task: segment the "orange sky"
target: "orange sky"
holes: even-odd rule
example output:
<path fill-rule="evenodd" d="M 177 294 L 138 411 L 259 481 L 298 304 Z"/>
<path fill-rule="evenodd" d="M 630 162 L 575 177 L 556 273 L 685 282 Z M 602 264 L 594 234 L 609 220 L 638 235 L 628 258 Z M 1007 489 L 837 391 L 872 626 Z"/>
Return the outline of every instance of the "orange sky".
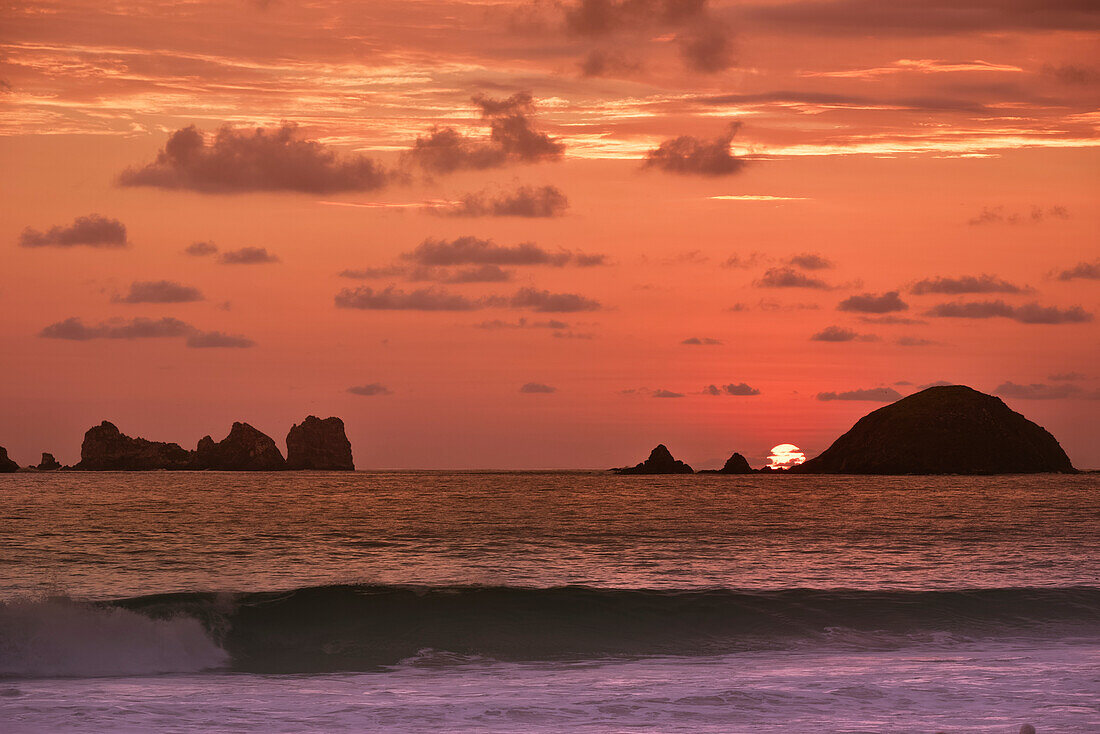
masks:
<path fill-rule="evenodd" d="M 107 417 L 126 433 L 193 446 L 202 435 L 224 436 L 233 420 L 246 420 L 281 441 L 290 425 L 310 413 L 344 417 L 360 468 L 589 468 L 639 462 L 658 441 L 698 468 L 719 465 L 735 450 L 759 466 L 772 446 L 789 441 L 815 455 L 864 413 L 933 381 L 961 382 L 992 393 L 1057 435 L 1078 468 L 1100 467 L 1100 210 L 1100 8 L 1039 0 L 882 3 L 868 0 L 727 3 L 714 0 L 467 0 L 78 2 L 7 2 L 0 10 L 0 237 L 4 258 L 0 288 L 0 443 L 23 465 L 50 450 L 65 464 L 77 460 L 83 430 Z"/>

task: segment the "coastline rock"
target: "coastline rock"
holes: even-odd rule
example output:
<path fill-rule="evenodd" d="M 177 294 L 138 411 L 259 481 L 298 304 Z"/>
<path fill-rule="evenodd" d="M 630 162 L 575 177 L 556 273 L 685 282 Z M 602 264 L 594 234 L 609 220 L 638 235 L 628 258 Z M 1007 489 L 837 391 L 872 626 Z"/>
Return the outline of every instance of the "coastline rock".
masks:
<path fill-rule="evenodd" d="M 322 420 L 310 414 L 302 423 L 292 426 L 286 438 L 287 451 L 286 468 L 293 470 L 333 470 L 354 471 L 354 466 L 350 441 L 346 437 L 344 423 L 339 417 L 330 417 Z"/>
<path fill-rule="evenodd" d="M 73 468 L 81 470 L 132 470 L 187 469 L 191 461 L 191 453 L 174 443 L 148 441 L 142 438 L 132 438 L 121 433 L 115 425 L 104 420 L 100 425 L 89 429 L 85 434 L 81 449 L 81 461 Z"/>
<path fill-rule="evenodd" d="M 743 455 L 735 452 L 726 462 L 724 466 L 716 473 L 727 474 L 746 474 L 753 473 L 753 470 Z"/>
<path fill-rule="evenodd" d="M 18 464 L 8 457 L 7 451 L 4 447 L 0 447 L 0 473 L 9 473 L 16 472 L 19 468 Z"/>
<path fill-rule="evenodd" d="M 61 468 L 61 465 L 51 453 L 43 452 L 40 463 L 37 465 L 36 469 L 43 471 L 57 470 Z"/>
<path fill-rule="evenodd" d="M 614 470 L 617 474 L 632 475 L 677 474 L 691 474 L 695 471 L 688 465 L 675 459 L 664 445 L 660 444 L 653 449 L 648 459 L 632 467 L 619 468 Z"/>
<path fill-rule="evenodd" d="M 276 471 L 286 469 L 286 463 L 274 440 L 245 422 L 234 422 L 227 438 L 215 443 L 209 435 L 204 437 L 198 442 L 191 468 L 227 471 Z"/>
<path fill-rule="evenodd" d="M 867 414 L 819 456 L 788 470 L 795 473 L 854 474 L 995 474 L 1056 472 L 1071 473 L 1075 471 L 1068 457 L 1055 438 L 1047 431 L 1009 408 L 1000 399 L 961 385 L 931 387 Z"/>

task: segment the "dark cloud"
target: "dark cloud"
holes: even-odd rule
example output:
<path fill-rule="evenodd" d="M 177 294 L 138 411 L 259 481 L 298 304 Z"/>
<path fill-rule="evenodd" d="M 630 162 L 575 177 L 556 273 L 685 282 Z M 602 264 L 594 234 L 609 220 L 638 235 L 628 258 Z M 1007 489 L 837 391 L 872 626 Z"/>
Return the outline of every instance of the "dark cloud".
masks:
<path fill-rule="evenodd" d="M 94 325 L 86 325 L 79 317 L 74 317 L 52 324 L 42 329 L 38 335 L 47 338 L 83 341 L 94 339 L 123 339 L 127 340 L 151 338 L 168 338 L 188 336 L 195 332 L 194 327 L 178 319 L 167 317 L 156 320 L 140 317 L 129 320 L 114 320 Z"/>
<path fill-rule="evenodd" d="M 593 49 L 578 63 L 582 75 L 586 77 L 600 77 L 613 74 L 631 74 L 640 71 L 641 66 L 638 62 L 631 59 L 622 53 L 600 49 Z"/>
<path fill-rule="evenodd" d="M 1074 381 L 1086 379 L 1087 375 L 1077 372 L 1070 372 L 1050 374 L 1047 379 L 1054 381 Z"/>
<path fill-rule="evenodd" d="M 197 288 L 166 280 L 159 281 L 140 281 L 132 283 L 128 293 L 124 296 L 116 296 L 111 300 L 122 303 L 179 303 L 200 301 L 204 299 L 202 294 Z"/>
<path fill-rule="evenodd" d="M 474 325 L 474 328 L 490 330 L 509 329 L 547 329 L 564 330 L 570 328 L 569 323 L 554 319 L 543 321 L 530 321 L 525 318 L 520 318 L 515 322 L 508 322 L 497 319 L 496 320 L 486 321 Z"/>
<path fill-rule="evenodd" d="M 268 252 L 266 248 L 250 247 L 245 247 L 232 251 L 227 251 L 221 254 L 218 261 L 224 264 L 257 264 L 274 263 L 279 262 L 279 258 L 274 254 Z"/>
<path fill-rule="evenodd" d="M 382 384 L 376 383 L 372 383 L 359 386 L 354 386 L 350 387 L 345 391 L 351 394 L 362 396 L 371 396 L 388 395 L 392 394 L 392 390 Z"/>
<path fill-rule="evenodd" d="M 652 392 L 652 397 L 659 398 L 680 398 L 684 397 L 684 394 L 664 389 L 657 389 Z"/>
<path fill-rule="evenodd" d="M 593 311 L 601 309 L 601 304 L 597 301 L 572 293 L 552 293 L 546 290 L 539 290 L 532 288 L 521 288 L 509 299 L 508 304 L 513 307 L 529 309 L 539 312 L 558 312 L 563 313 L 570 312 Z"/>
<path fill-rule="evenodd" d="M 402 259 L 427 266 L 482 265 L 546 265 L 562 267 L 568 264 L 583 266 L 602 264 L 605 260 L 603 255 L 582 255 L 563 250 L 552 252 L 542 248 L 534 243 L 527 242 L 512 246 L 498 245 L 491 240 L 468 236 L 464 236 L 451 240 L 426 239 L 412 251 L 401 255 Z"/>
<path fill-rule="evenodd" d="M 421 267 L 412 269 L 406 277 L 411 281 L 430 281 L 448 284 L 483 283 L 490 282 L 505 282 L 511 280 L 512 274 L 496 265 L 482 265 L 474 267 L 452 269 L 440 268 L 425 268 Z"/>
<path fill-rule="evenodd" d="M 991 274 L 983 274 L 979 276 L 939 277 L 922 279 L 911 286 L 909 290 L 916 295 L 920 295 L 932 293 L 951 294 L 982 293 L 1021 293 L 1028 289 L 1016 285 Z"/>
<path fill-rule="evenodd" d="M 94 214 L 75 218 L 70 226 L 54 226 L 44 232 L 28 227 L 20 234 L 19 245 L 23 247 L 62 247 L 85 246 L 97 248 L 115 248 L 128 246 L 126 227 L 120 221 Z"/>
<path fill-rule="evenodd" d="M 1085 311 L 1078 305 L 1065 309 L 1043 306 L 1037 303 L 1032 303 L 1021 306 L 1012 306 L 1002 301 L 956 302 L 937 304 L 925 314 L 936 317 L 980 319 L 999 317 L 1007 318 L 1026 324 L 1055 324 L 1088 322 L 1092 320 L 1093 315 Z"/>
<path fill-rule="evenodd" d="M 767 257 L 757 252 L 753 252 L 746 256 L 742 256 L 736 253 L 730 256 L 722 263 L 722 267 L 727 268 L 747 269 L 755 266 Z"/>
<path fill-rule="evenodd" d="M 927 324 L 928 322 L 923 320 L 897 316 L 893 315 L 886 315 L 882 316 L 862 316 L 858 319 L 864 323 L 882 324 L 889 325 L 910 325 Z"/>
<path fill-rule="evenodd" d="M 547 394 L 556 392 L 558 388 L 540 383 L 530 382 L 523 385 L 519 388 L 519 392 L 525 394 Z"/>
<path fill-rule="evenodd" d="M 1002 224 L 1015 225 L 1027 223 L 1039 223 L 1049 218 L 1060 219 L 1069 219 L 1069 212 L 1064 206 L 1052 206 L 1046 209 L 1033 205 L 1027 215 L 1016 212 L 1005 212 L 1004 207 L 996 206 L 994 207 L 985 207 L 979 215 L 968 220 L 968 224 L 975 226 L 991 224 Z"/>
<path fill-rule="evenodd" d="M 409 270 L 406 266 L 398 265 L 392 265 L 381 267 L 369 267 L 361 269 L 346 269 L 337 274 L 341 277 L 356 280 L 368 280 L 400 276 L 404 276 Z"/>
<path fill-rule="evenodd" d="M 465 217 L 503 217 L 550 218 L 563 216 L 569 205 L 567 197 L 554 186 L 547 185 L 540 187 L 521 187 L 512 192 L 492 196 L 484 193 L 468 194 L 456 205 L 431 210 L 444 216 Z"/>
<path fill-rule="evenodd" d="M 1058 280 L 1067 281 L 1077 279 L 1100 280 L 1100 259 L 1092 262 L 1081 262 L 1072 268 L 1062 271 L 1056 275 Z"/>
<path fill-rule="evenodd" d="M 664 141 L 659 147 L 647 153 L 644 166 L 678 174 L 716 177 L 739 173 L 747 164 L 745 159 L 730 154 L 730 145 L 740 126 L 738 122 L 729 126 L 725 135 L 709 140 L 704 140 L 690 136 L 682 136 Z"/>
<path fill-rule="evenodd" d="M 939 97 L 893 98 L 879 98 L 860 95 L 784 90 L 752 93 L 734 93 L 715 95 L 706 95 L 693 98 L 695 102 L 710 106 L 774 105 L 786 106 L 795 105 L 817 107 L 847 107 L 861 109 L 902 109 L 914 111 L 984 113 L 993 109 L 967 99 Z"/>
<path fill-rule="evenodd" d="M 243 336 L 228 334 L 218 331 L 194 333 L 187 337 L 186 346 L 190 348 L 249 348 L 255 345 L 254 341 Z"/>
<path fill-rule="evenodd" d="M 734 50 L 732 33 L 726 24 L 715 20 L 707 22 L 697 22 L 676 36 L 682 58 L 689 69 L 704 73 L 714 73 L 728 69 L 734 64 Z"/>
<path fill-rule="evenodd" d="M 1019 384 L 1008 381 L 996 387 L 994 392 L 999 395 L 1015 399 L 1036 400 L 1047 400 L 1083 397 L 1093 399 L 1100 397 L 1098 393 L 1088 393 L 1079 386 L 1069 383 L 1050 385 L 1041 383 Z"/>
<path fill-rule="evenodd" d="M 199 257 L 212 255 L 218 253 L 218 248 L 213 242 L 205 241 L 199 241 L 193 243 L 184 250 L 185 254 Z"/>
<path fill-rule="evenodd" d="M 464 296 L 433 288 L 422 289 L 406 292 L 390 286 L 382 290 L 376 290 L 369 287 L 361 287 L 353 289 L 342 289 L 335 297 L 336 307 L 366 310 L 460 311 L 474 310 L 483 307 L 482 303 Z"/>
<path fill-rule="evenodd" d="M 834 263 L 820 254 L 814 253 L 802 253 L 788 258 L 788 263 L 806 270 L 813 270 L 828 269 L 834 267 Z"/>
<path fill-rule="evenodd" d="M 686 345 L 721 345 L 723 342 L 717 339 L 702 337 L 704 338 L 697 337 L 693 337 L 682 340 L 681 344 Z"/>
<path fill-rule="evenodd" d="M 565 145 L 546 134 L 535 130 L 529 117 L 534 112 L 534 103 L 530 93 L 523 92 L 504 99 L 496 99 L 476 94 L 471 100 L 481 111 L 483 120 L 490 128 L 489 139 L 470 139 L 452 128 L 434 128 L 427 137 L 418 137 L 412 148 L 405 153 L 407 160 L 432 173 L 449 173 L 460 170 L 478 170 L 499 167 L 512 163 L 534 163 L 560 159 L 564 153 Z"/>
<path fill-rule="evenodd" d="M 868 341 L 877 341 L 877 337 L 873 335 L 863 334 L 858 333 L 853 330 L 837 326 L 829 326 L 809 338 L 814 341 L 833 342 Z"/>
<path fill-rule="evenodd" d="M 219 129 L 209 140 L 192 125 L 173 132 L 155 161 L 140 168 L 129 168 L 118 177 L 121 185 L 193 190 L 205 193 L 230 193 L 256 191 L 291 191 L 315 194 L 378 189 L 390 182 L 392 177 L 375 161 L 360 154 L 340 155 L 319 142 L 302 139 L 295 125 L 287 123 L 275 129 L 235 129 L 227 125 Z"/>
<path fill-rule="evenodd" d="M 780 32 L 806 33 L 816 37 L 847 36 L 885 37 L 890 36 L 935 36 L 1006 31 L 1030 33 L 1059 30 L 1079 32 L 1100 28 L 1100 8 L 1087 0 L 1012 0 L 1008 2 L 993 0 L 969 0 L 922 2 L 882 2 L 878 0 L 798 0 L 794 2 L 744 5 L 736 9 L 733 17 L 743 22 L 768 27 Z"/>
<path fill-rule="evenodd" d="M 799 272 L 789 267 L 768 268 L 761 278 L 753 282 L 757 287 L 776 288 L 805 288 L 826 290 L 831 288 L 826 282 Z"/>
<path fill-rule="evenodd" d="M 890 291 L 880 295 L 868 293 L 852 296 L 838 303 L 838 310 L 865 313 L 880 314 L 908 310 L 908 304 L 901 300 L 897 291 Z"/>
<path fill-rule="evenodd" d="M 1085 66 L 1070 64 L 1055 65 L 1047 64 L 1042 67 L 1042 73 L 1053 77 L 1058 81 L 1065 84 L 1085 86 L 1100 85 L 1100 69 Z"/>
<path fill-rule="evenodd" d="M 909 347 L 930 346 L 938 344 L 938 342 L 928 339 L 913 337 L 907 337 L 903 336 L 896 339 L 896 344 Z"/>
<path fill-rule="evenodd" d="M 714 396 L 753 396 L 760 395 L 761 391 L 744 383 L 735 384 L 731 383 L 719 386 L 713 384 L 709 385 L 702 390 L 703 394 Z"/>
<path fill-rule="evenodd" d="M 821 392 L 816 395 L 816 399 L 820 401 L 866 401 L 887 403 L 896 401 L 903 396 L 891 387 L 880 388 L 862 389 L 840 392 Z"/>

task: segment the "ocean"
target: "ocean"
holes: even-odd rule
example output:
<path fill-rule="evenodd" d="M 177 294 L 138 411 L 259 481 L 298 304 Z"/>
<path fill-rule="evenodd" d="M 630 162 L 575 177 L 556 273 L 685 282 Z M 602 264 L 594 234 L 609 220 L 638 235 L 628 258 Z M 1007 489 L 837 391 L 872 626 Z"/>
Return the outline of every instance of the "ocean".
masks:
<path fill-rule="evenodd" d="M 0 474 L 0 731 L 7 732 L 730 732 L 1016 732 L 1028 722 L 1041 734 L 1100 732 L 1100 475 L 970 477 L 687 476 L 621 477 L 597 472 L 115 473 Z"/>

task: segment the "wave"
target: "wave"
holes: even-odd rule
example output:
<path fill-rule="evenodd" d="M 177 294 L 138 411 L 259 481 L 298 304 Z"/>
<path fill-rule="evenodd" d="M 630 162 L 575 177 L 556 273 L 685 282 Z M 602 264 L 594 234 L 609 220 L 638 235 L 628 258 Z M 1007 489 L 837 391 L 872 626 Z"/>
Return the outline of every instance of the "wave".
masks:
<path fill-rule="evenodd" d="M 712 655 L 749 651 L 834 647 L 855 650 L 895 649 L 919 644 L 948 645 L 989 638 L 1100 639 L 1100 587 L 1022 588 L 945 591 L 866 591 L 797 589 L 777 591 L 697 590 L 687 591 L 621 590 L 574 586 L 557 588 L 369 586 L 307 587 L 283 592 L 163 594 L 96 603 L 61 600 L 0 603 L 0 676 L 128 675 L 220 669 L 267 673 L 294 673 L 379 670 L 398 664 L 457 664 L 481 660 L 515 661 L 572 660 L 659 655 Z"/>

